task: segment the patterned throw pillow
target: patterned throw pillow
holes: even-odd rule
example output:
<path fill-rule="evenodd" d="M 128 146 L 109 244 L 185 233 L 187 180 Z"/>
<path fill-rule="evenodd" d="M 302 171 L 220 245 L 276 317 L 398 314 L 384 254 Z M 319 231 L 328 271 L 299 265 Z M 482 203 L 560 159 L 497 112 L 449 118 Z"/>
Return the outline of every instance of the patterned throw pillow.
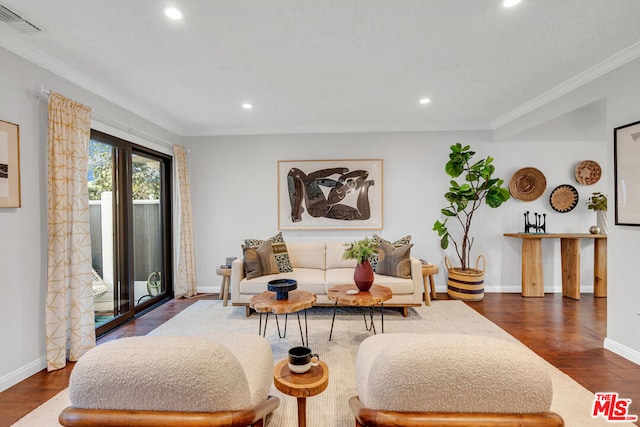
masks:
<path fill-rule="evenodd" d="M 393 242 L 391 242 L 382 238 L 376 234 L 373 234 L 372 240 L 375 244 L 379 245 L 382 241 L 390 244 L 393 246 L 397 247 L 409 244 L 411 239 L 411 235 L 405 236 Z M 378 261 L 378 252 L 370 258 L 370 263 L 372 267 L 374 272 L 376 272 Z"/>
<path fill-rule="evenodd" d="M 284 240 L 281 231 L 279 233 L 265 241 L 267 241 L 271 242 L 273 252 L 280 273 L 293 272 L 293 270 L 287 250 L 286 244 Z M 265 240 L 255 239 L 244 239 L 244 246 L 257 247 L 264 243 Z"/>
<path fill-rule="evenodd" d="M 400 246 L 394 246 L 386 241 L 380 242 L 376 274 L 391 276 L 408 279 L 411 278 L 410 250 L 413 245 L 411 244 Z"/>
<path fill-rule="evenodd" d="M 244 259 L 245 273 L 246 278 L 249 279 L 266 275 L 279 273 L 278 268 L 270 241 L 265 241 L 260 245 L 258 247 L 242 245 Z"/>

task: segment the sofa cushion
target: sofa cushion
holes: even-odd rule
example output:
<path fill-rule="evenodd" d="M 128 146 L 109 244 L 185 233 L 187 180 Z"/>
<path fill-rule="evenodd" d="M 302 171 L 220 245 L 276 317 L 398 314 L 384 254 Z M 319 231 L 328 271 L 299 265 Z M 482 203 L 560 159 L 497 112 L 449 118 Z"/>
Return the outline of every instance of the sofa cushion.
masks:
<path fill-rule="evenodd" d="M 307 268 L 324 270 L 326 265 L 325 262 L 326 254 L 324 242 L 288 242 L 289 250 L 289 256 L 294 270 L 298 268 Z"/>
<path fill-rule="evenodd" d="M 391 242 L 383 238 L 376 234 L 373 234 L 372 241 L 379 246 L 381 242 L 385 242 L 389 243 L 394 246 L 401 246 L 409 244 L 411 240 L 411 235 L 407 235 L 395 241 Z M 375 273 L 377 268 L 378 258 L 378 252 L 370 257 L 370 262 Z"/>
<path fill-rule="evenodd" d="M 293 271 L 287 249 L 287 246 L 284 240 L 281 232 L 280 232 L 267 240 L 271 243 L 274 256 L 280 273 L 289 272 Z M 245 239 L 243 244 L 247 246 L 258 247 L 263 244 L 266 240 L 256 239 Z"/>
<path fill-rule="evenodd" d="M 446 334 L 386 333 L 369 337 L 360 344 L 356 358 L 356 381 L 360 400 L 369 408 L 408 412 L 477 412 L 500 413 L 542 413 L 550 410 L 553 396 L 553 387 L 546 363 L 521 344 L 486 336 Z M 407 396 L 429 396 L 422 399 L 408 399 Z"/>
<path fill-rule="evenodd" d="M 245 273 L 246 278 L 250 279 L 261 276 L 274 274 L 279 272 L 277 264 L 273 253 L 272 246 L 270 241 L 265 241 L 258 247 L 242 245 L 244 261 Z"/>
<path fill-rule="evenodd" d="M 257 294 L 267 290 L 268 281 L 282 279 L 293 279 L 304 285 L 298 288 L 317 294 L 326 294 L 325 281 L 325 271 L 317 269 L 295 268 L 293 272 L 289 273 L 283 273 L 257 277 L 252 279 L 243 279 L 240 283 L 239 292 L 243 294 Z"/>
<path fill-rule="evenodd" d="M 339 242 L 331 241 L 326 243 L 326 269 L 341 268 L 355 268 L 357 263 L 356 259 L 350 259 L 346 260 L 342 259 L 344 252 L 347 247 L 344 242 Z"/>
<path fill-rule="evenodd" d="M 69 382 L 69 392 L 72 407 L 87 409 L 145 410 L 207 412 L 238 410 L 250 407 L 252 403 L 252 394 L 242 365 L 224 345 L 206 338 L 179 336 L 142 336 L 122 338 L 96 346 L 80 357 L 73 370 Z M 271 379 L 271 366 L 261 365 L 266 367 L 259 373 L 265 381 Z M 259 357 L 272 357 L 265 347 L 259 348 L 264 348 Z M 202 361 L 216 361 L 212 368 L 211 364 Z"/>
<path fill-rule="evenodd" d="M 383 275 L 405 278 L 411 278 L 410 248 L 414 245 L 410 244 L 396 247 L 389 243 L 384 241 L 380 243 L 378 254 L 378 260 L 376 273 Z"/>

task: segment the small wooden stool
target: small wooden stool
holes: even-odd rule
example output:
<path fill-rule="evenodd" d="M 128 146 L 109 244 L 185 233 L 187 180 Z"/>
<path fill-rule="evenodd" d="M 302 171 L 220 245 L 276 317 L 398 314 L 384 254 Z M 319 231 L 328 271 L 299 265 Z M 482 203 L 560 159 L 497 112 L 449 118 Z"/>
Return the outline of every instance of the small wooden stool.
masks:
<path fill-rule="evenodd" d="M 227 306 L 229 293 L 230 289 L 230 278 L 232 270 L 231 268 L 216 268 L 216 274 L 222 276 L 222 281 L 220 289 L 220 299 L 223 299 L 223 306 Z"/>
<path fill-rule="evenodd" d="M 432 264 L 422 264 L 422 270 L 424 289 L 424 296 L 426 305 L 430 305 L 430 300 L 436 300 L 437 298 L 435 284 L 433 275 L 438 274 L 439 270 L 437 266 Z M 430 287 L 431 296 L 429 299 L 429 293 L 427 285 L 427 279 Z"/>

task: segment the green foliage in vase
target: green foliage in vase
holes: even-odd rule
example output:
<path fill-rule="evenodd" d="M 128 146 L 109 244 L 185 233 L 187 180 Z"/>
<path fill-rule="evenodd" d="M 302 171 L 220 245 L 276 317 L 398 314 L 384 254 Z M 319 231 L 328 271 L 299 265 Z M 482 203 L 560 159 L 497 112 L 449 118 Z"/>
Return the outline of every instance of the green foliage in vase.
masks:
<path fill-rule="evenodd" d="M 369 260 L 371 256 L 378 252 L 378 245 L 367 237 L 366 238 L 348 243 L 344 245 L 346 248 L 343 254 L 342 259 L 346 260 L 351 259 L 355 259 L 357 263 L 361 263 L 366 260 Z"/>
<path fill-rule="evenodd" d="M 607 211 L 607 197 L 605 194 L 598 192 L 594 192 L 587 200 L 586 206 L 589 210 L 600 211 Z"/>
<path fill-rule="evenodd" d="M 441 210 L 444 220 L 438 220 L 434 223 L 433 230 L 437 232 L 443 249 L 448 248 L 450 242 L 453 243 L 462 268 L 466 270 L 470 261 L 470 253 L 475 239 L 469 235 L 474 213 L 479 209 L 483 201 L 491 208 L 498 208 L 511 197 L 507 188 L 502 187 L 504 180 L 493 177 L 495 170 L 492 157 L 488 156 L 471 164 L 475 152 L 471 150 L 469 145 L 463 146 L 458 143 L 450 147 L 449 161 L 445 164 L 445 172 L 452 178 L 462 177 L 465 182 L 459 183 L 451 179 L 449 189 L 443 196 L 449 204 Z M 449 219 L 455 219 L 461 228 L 462 236 L 457 240 L 451 235 L 447 223 Z"/>

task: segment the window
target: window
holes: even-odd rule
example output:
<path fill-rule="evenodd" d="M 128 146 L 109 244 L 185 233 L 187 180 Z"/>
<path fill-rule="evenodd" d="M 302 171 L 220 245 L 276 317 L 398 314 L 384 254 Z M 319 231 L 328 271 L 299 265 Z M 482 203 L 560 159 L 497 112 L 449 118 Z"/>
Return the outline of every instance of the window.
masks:
<path fill-rule="evenodd" d="M 89 161 L 88 184 L 90 204 L 90 231 L 91 239 L 96 330 L 98 336 L 130 319 L 140 312 L 172 296 L 171 185 L 171 157 L 155 151 L 100 132 L 92 130 L 89 151 Z"/>

